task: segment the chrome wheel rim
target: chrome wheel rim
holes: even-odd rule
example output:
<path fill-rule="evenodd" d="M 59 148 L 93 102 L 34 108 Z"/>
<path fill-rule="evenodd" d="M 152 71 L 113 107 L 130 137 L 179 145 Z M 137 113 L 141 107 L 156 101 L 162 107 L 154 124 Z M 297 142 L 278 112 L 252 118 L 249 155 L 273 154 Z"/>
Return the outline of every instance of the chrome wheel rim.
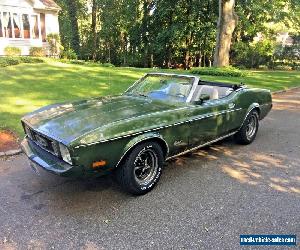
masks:
<path fill-rule="evenodd" d="M 158 159 L 157 155 L 153 149 L 142 149 L 144 150 L 140 151 L 136 158 L 134 162 L 134 172 L 135 180 L 141 185 L 146 185 L 150 183 L 155 177 L 157 172 L 158 166 Z"/>
<path fill-rule="evenodd" d="M 251 115 L 249 118 L 248 123 L 246 129 L 246 135 L 249 140 L 255 135 L 257 126 L 257 119 L 255 115 Z"/>

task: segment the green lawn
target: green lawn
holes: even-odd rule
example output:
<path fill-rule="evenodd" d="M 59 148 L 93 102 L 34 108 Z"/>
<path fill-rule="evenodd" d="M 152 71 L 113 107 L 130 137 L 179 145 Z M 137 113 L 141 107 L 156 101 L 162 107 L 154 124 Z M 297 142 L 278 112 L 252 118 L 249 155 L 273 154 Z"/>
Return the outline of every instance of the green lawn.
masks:
<path fill-rule="evenodd" d="M 21 64 L 4 68 L 0 68 L 0 91 L 1 95 L 0 104 L 0 128 L 8 128 L 14 130 L 20 135 L 22 134 L 22 129 L 20 125 L 20 118 L 24 114 L 45 105 L 62 101 L 86 98 L 93 96 L 98 96 L 121 93 L 132 83 L 146 72 L 155 71 L 151 69 L 125 68 L 116 68 L 100 67 L 96 65 L 81 65 L 65 64 L 51 60 L 41 64 Z M 251 71 L 249 76 L 240 78 L 226 77 L 205 76 L 201 77 L 206 80 L 233 82 L 237 83 L 242 82 L 250 86 L 267 88 L 273 91 L 300 85 L 300 72 Z M 185 71 L 172 70 L 175 72 L 183 73 Z"/>

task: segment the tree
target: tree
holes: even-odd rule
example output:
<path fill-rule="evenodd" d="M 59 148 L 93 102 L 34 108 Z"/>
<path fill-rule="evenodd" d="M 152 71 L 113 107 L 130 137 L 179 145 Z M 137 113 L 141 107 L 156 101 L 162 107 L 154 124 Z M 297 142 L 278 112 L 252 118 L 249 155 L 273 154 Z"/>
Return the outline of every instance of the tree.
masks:
<path fill-rule="evenodd" d="M 237 16 L 234 10 L 235 4 L 235 0 L 219 0 L 219 18 L 218 20 L 216 45 L 214 57 L 214 66 L 220 67 L 229 66 L 229 55 L 231 44 L 232 35 L 237 23 Z"/>
<path fill-rule="evenodd" d="M 73 50 L 78 54 L 80 59 L 104 62 L 109 62 L 117 66 L 150 67 L 154 66 L 171 68 L 210 67 L 215 56 L 214 65 L 223 66 L 236 63 L 254 67 L 262 63 L 269 65 L 270 56 L 260 52 L 261 58 L 256 58 L 256 48 L 253 43 L 259 32 L 264 40 L 268 39 L 270 43 L 276 43 L 276 37 L 278 32 L 300 33 L 299 0 L 210 0 L 82 0 L 56 0 L 62 9 L 59 14 L 61 43 L 66 50 L 65 54 Z M 249 57 L 248 52 L 254 56 Z"/>
<path fill-rule="evenodd" d="M 92 18 L 91 25 L 92 43 L 92 56 L 93 60 L 96 60 L 97 44 L 97 29 L 96 31 L 97 23 L 98 5 L 97 0 L 92 0 Z"/>
<path fill-rule="evenodd" d="M 67 0 L 68 10 L 69 15 L 73 30 L 71 41 L 71 46 L 78 56 L 80 53 L 80 40 L 78 22 L 78 17 L 77 13 L 78 13 L 77 9 L 77 5 L 75 1 L 73 0 Z"/>

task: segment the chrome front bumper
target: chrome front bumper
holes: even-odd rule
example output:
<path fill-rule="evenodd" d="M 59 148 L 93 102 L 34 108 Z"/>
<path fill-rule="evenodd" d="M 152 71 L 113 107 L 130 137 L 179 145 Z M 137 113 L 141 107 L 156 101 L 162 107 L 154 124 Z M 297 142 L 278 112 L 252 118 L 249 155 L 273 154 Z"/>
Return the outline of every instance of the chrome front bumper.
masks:
<path fill-rule="evenodd" d="M 83 173 L 82 168 L 75 166 L 69 164 L 58 158 L 52 154 L 43 149 L 39 146 L 33 141 L 27 137 L 25 137 L 21 144 L 21 147 L 24 153 L 26 154 L 30 161 L 44 169 L 54 174 L 62 176 L 81 176 Z"/>

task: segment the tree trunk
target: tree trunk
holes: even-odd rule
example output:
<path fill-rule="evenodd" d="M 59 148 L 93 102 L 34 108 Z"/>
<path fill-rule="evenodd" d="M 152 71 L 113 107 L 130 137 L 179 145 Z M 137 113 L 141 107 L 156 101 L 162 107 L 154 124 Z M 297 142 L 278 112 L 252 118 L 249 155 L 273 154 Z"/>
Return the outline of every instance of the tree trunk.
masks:
<path fill-rule="evenodd" d="M 96 60 L 97 50 L 97 34 L 96 30 L 97 18 L 97 11 L 98 9 L 97 4 L 97 0 L 93 0 L 92 3 L 92 22 L 91 26 L 92 38 L 92 57 L 94 61 Z"/>
<path fill-rule="evenodd" d="M 219 17 L 218 21 L 216 45 L 214 57 L 214 66 L 219 67 L 229 66 L 229 55 L 231 43 L 232 35 L 237 23 L 237 16 L 234 10 L 235 0 L 219 0 Z"/>
<path fill-rule="evenodd" d="M 149 36 L 149 23 L 150 13 L 152 1 L 150 0 L 144 0 L 143 3 L 143 10 L 142 25 L 141 23 L 142 29 L 142 35 L 141 33 L 142 38 L 143 48 L 144 66 L 145 68 L 149 67 L 150 61 L 150 55 Z"/>

